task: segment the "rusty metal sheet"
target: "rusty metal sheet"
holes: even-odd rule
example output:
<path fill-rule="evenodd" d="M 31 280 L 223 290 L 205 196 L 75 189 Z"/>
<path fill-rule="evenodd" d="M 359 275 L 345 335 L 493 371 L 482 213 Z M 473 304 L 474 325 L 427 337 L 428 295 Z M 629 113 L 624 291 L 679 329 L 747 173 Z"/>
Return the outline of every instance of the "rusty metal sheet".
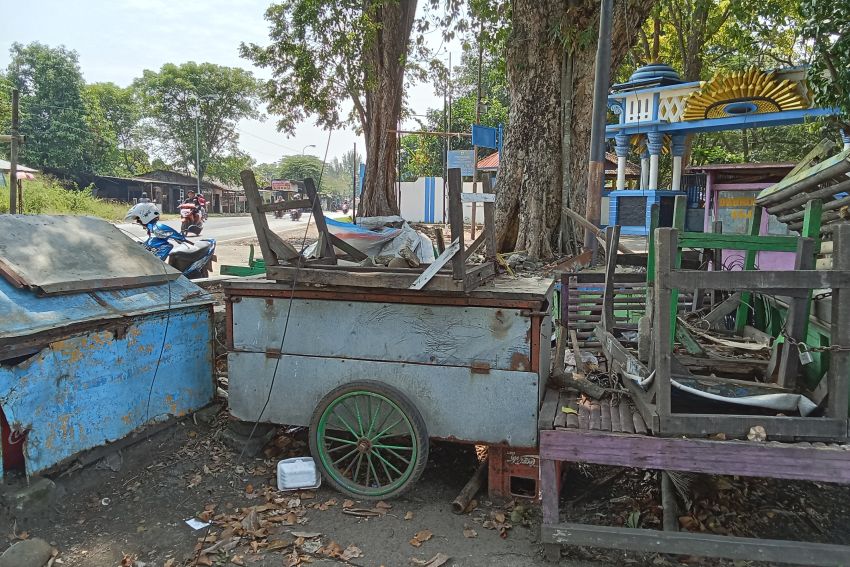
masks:
<path fill-rule="evenodd" d="M 0 220 L 0 274 L 13 285 L 44 294 L 57 294 L 96 290 L 114 289 L 153 284 L 177 279 L 181 274 L 157 258 L 134 240 L 106 221 L 92 217 L 39 215 L 1 215 Z"/>
<path fill-rule="evenodd" d="M 107 330 L 97 330 L 56 341 L 22 362 L 0 365 L 0 405 L 13 431 L 27 430 L 24 450 L 27 474 L 33 474 L 52 466 L 80 452 L 123 437 L 144 424 L 182 415 L 208 404 L 214 396 L 213 367 L 213 329 L 210 310 L 207 306 L 195 306 L 171 313 L 167 327 L 161 314 L 129 318 L 121 335 Z"/>
<path fill-rule="evenodd" d="M 488 365 L 492 369 L 532 371 L 531 318 L 519 310 L 488 307 L 468 307 L 356 301 L 339 301 L 312 299 L 294 299 L 290 310 L 290 299 L 280 298 L 244 297 L 233 305 L 233 346 L 236 350 L 252 352 L 282 351 L 287 354 L 349 358 L 456 366 Z M 281 338 L 286 327 L 286 339 L 281 350 Z"/>
<path fill-rule="evenodd" d="M 421 413 L 431 437 L 483 443 L 506 443 L 513 446 L 536 446 L 539 391 L 541 387 L 536 373 L 496 370 L 483 374 L 468 368 L 322 357 L 284 355 L 279 360 L 260 353 L 233 352 L 228 355 L 229 381 L 229 406 L 232 415 L 242 420 L 294 425 L 309 425 L 310 419 L 321 398 L 337 386 L 359 380 L 375 380 L 391 385 L 407 395 Z M 277 372 L 269 403 L 261 417 L 260 412 L 266 402 L 276 365 Z"/>
<path fill-rule="evenodd" d="M 16 288 L 4 279 L 0 277 L 0 345 L 40 333 L 89 322 L 118 320 L 134 315 L 158 313 L 173 308 L 183 308 L 213 303 L 213 297 L 187 279 L 182 277 L 177 280 L 167 283 L 136 288 L 40 297 L 27 290 Z"/>

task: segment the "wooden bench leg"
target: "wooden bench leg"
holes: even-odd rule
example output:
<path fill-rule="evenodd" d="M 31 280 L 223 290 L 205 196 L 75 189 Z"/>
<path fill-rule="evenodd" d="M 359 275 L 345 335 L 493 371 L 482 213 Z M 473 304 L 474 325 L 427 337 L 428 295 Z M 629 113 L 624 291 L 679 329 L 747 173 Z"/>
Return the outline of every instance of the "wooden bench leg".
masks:
<path fill-rule="evenodd" d="M 679 518 L 680 510 L 675 488 L 669 474 L 665 471 L 661 471 L 661 494 L 663 517 L 663 531 L 678 531 L 679 527 L 678 516 Z"/>
<path fill-rule="evenodd" d="M 560 496 L 560 479 L 558 479 L 560 468 L 555 460 L 540 459 L 540 483 L 543 525 L 553 526 L 558 524 L 560 520 L 559 506 Z M 559 561 L 561 545 L 543 540 L 545 560 L 550 561 Z"/>

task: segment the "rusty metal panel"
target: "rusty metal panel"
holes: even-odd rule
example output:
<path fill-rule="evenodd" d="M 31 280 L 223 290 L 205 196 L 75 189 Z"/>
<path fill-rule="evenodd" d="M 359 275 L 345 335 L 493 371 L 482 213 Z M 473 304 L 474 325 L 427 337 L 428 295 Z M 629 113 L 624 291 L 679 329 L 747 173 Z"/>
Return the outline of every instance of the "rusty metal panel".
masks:
<path fill-rule="evenodd" d="M 214 396 L 211 310 L 206 305 L 175 309 L 167 317 L 160 313 L 143 317 L 128 318 L 121 334 L 101 329 L 56 340 L 28 358 L 0 364 L 0 405 L 13 431 L 26 431 L 25 454 L 27 473 L 32 474 L 54 465 L 82 451 L 123 437 L 143 424 L 183 414 L 208 404 Z"/>
<path fill-rule="evenodd" d="M 408 396 L 422 414 L 431 437 L 488 443 L 505 443 L 515 446 L 537 446 L 537 415 L 540 384 L 536 373 L 498 370 L 480 374 L 469 368 L 321 357 L 284 355 L 279 359 L 259 353 L 231 352 L 229 356 L 229 403 L 231 414 L 243 420 L 295 425 L 308 425 L 313 412 L 321 398 L 337 386 L 359 380 L 375 380 L 389 384 Z M 258 416 L 267 398 L 276 366 L 277 372 L 269 403 L 263 415 Z"/>
<path fill-rule="evenodd" d="M 281 351 L 287 354 L 457 366 L 488 365 L 491 369 L 531 371 L 531 318 L 521 310 L 489 307 L 468 307 L 375 302 L 337 301 L 314 299 L 293 299 L 290 311 L 288 298 L 243 297 L 233 305 L 233 346 L 235 350 L 253 352 Z M 289 319 L 284 346 L 281 350 L 281 339 L 288 315 Z"/>
<path fill-rule="evenodd" d="M 17 288 L 0 277 L 0 345 L 13 342 L 18 338 L 77 324 L 121 319 L 134 315 L 157 313 L 175 306 L 185 307 L 212 304 L 213 297 L 185 278 L 181 277 L 173 282 L 124 290 L 96 291 L 67 295 L 40 297 L 27 290 Z"/>
<path fill-rule="evenodd" d="M 93 217 L 46 215 L 4 215 L 0 222 L 0 273 L 14 285 L 47 294 L 123 288 L 164 282 L 180 278 L 180 273 L 161 261 L 112 224 Z"/>

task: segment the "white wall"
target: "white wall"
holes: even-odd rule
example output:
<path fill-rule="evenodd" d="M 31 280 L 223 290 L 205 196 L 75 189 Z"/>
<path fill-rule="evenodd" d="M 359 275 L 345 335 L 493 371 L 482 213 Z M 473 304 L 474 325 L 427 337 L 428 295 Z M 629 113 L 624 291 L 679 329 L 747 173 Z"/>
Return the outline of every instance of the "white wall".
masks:
<path fill-rule="evenodd" d="M 413 182 L 401 182 L 401 201 L 400 208 L 402 217 L 411 222 L 443 223 L 444 202 L 446 204 L 446 217 L 444 221 L 448 222 L 447 188 L 444 188 L 443 177 L 420 178 Z M 465 222 L 471 222 L 472 203 L 463 203 Z M 483 224 L 483 205 L 479 204 L 476 207 L 476 220 L 478 224 Z M 472 192 L 473 183 L 471 181 L 463 183 L 463 192 Z M 479 180 L 477 190 L 482 193 L 482 184 Z"/>

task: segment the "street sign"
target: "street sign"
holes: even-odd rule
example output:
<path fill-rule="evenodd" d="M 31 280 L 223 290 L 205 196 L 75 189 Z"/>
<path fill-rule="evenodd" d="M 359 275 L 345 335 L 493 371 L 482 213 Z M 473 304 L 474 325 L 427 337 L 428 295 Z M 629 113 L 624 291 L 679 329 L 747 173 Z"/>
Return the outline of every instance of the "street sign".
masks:
<path fill-rule="evenodd" d="M 472 143 L 477 146 L 497 149 L 501 149 L 501 128 L 491 127 L 479 125 L 472 125 Z"/>
<path fill-rule="evenodd" d="M 474 152 L 471 150 L 449 150 L 447 153 L 447 168 L 451 169 L 460 168 L 462 176 L 472 176 L 474 169 Z"/>
<path fill-rule="evenodd" d="M 291 183 L 289 180 L 277 179 L 272 179 L 271 186 L 272 190 L 277 191 L 291 191 L 292 189 Z"/>

